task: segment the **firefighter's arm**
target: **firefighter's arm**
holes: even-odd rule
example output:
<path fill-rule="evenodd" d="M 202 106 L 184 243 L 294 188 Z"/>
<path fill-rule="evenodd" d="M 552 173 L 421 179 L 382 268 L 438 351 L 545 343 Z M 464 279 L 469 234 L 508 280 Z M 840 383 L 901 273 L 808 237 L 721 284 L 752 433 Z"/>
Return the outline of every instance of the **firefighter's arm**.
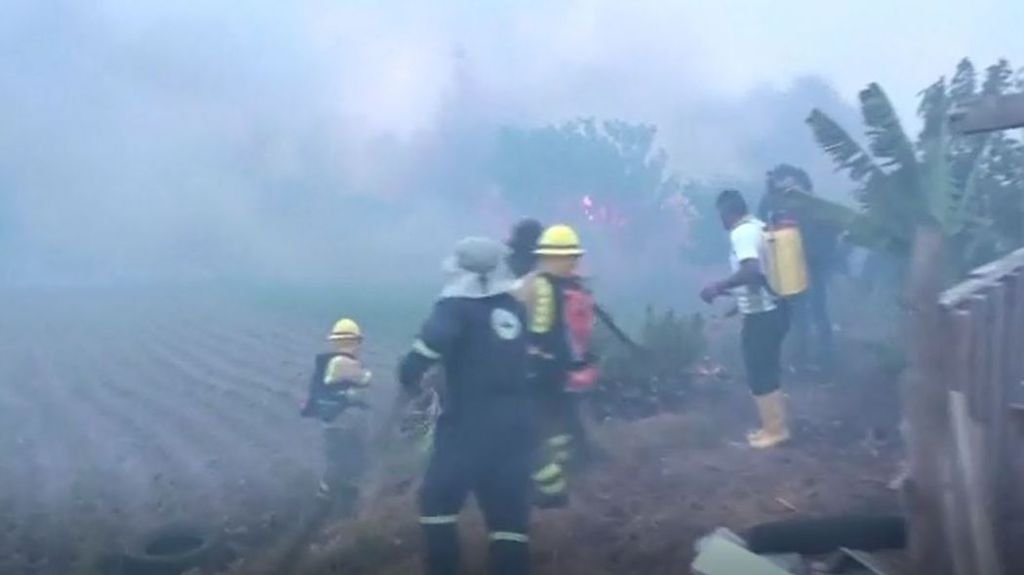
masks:
<path fill-rule="evenodd" d="M 451 300 L 443 300 L 435 305 L 433 312 L 422 328 L 420 336 L 414 343 L 411 350 L 404 356 L 399 365 L 399 381 L 403 390 L 409 393 L 415 393 L 425 373 L 451 351 L 459 334 L 460 324 L 455 303 Z"/>

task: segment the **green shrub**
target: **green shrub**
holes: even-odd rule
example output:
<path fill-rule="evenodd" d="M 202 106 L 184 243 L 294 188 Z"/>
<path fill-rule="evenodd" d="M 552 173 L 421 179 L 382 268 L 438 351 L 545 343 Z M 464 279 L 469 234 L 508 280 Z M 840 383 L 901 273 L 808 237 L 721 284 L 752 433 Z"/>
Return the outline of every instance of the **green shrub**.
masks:
<path fill-rule="evenodd" d="M 621 342 L 607 329 L 601 325 L 595 335 L 595 351 L 601 359 L 601 373 L 594 394 L 595 409 L 601 418 L 638 418 L 676 409 L 681 405 L 689 388 L 692 367 L 705 354 L 707 343 L 704 334 L 704 320 L 700 314 L 678 315 L 670 309 L 660 313 L 648 306 L 638 343 L 641 349 L 637 350 Z"/>

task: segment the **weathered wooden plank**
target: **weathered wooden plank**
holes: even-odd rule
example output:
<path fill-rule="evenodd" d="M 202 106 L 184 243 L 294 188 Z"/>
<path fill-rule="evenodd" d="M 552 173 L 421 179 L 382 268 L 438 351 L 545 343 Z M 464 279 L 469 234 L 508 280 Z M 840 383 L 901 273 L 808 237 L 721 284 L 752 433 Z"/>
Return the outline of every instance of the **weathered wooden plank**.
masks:
<path fill-rule="evenodd" d="M 1005 275 L 1011 273 L 1016 269 L 1024 265 L 1024 248 L 1021 248 L 996 260 L 984 264 L 970 271 L 967 275 L 968 278 L 983 278 L 998 279 Z"/>
<path fill-rule="evenodd" d="M 962 392 L 951 391 L 949 401 L 955 456 L 958 475 L 956 484 L 962 495 L 960 499 L 966 503 L 966 516 L 970 526 L 970 542 L 968 554 L 973 563 L 961 575 L 987 574 L 996 575 L 1003 573 L 996 548 L 990 507 L 986 503 L 988 495 L 985 485 L 987 468 L 981 456 L 983 438 L 986 432 L 984 425 L 972 420 L 968 412 L 968 401 Z"/>
<path fill-rule="evenodd" d="M 990 416 L 990 375 L 991 334 L 988 328 L 993 315 L 991 301 L 986 292 L 980 292 L 970 298 L 967 309 L 970 317 L 971 351 L 969 373 L 963 382 L 963 388 L 968 400 L 968 407 L 971 417 L 979 422 L 988 423 Z"/>
<path fill-rule="evenodd" d="M 1001 281 L 1004 277 L 1024 268 L 1024 247 L 1004 257 L 975 269 L 968 274 L 968 279 L 944 291 L 940 296 L 939 301 L 942 306 L 951 309 L 964 304 L 968 299 L 989 286 Z"/>
<path fill-rule="evenodd" d="M 999 428 L 1005 397 L 1005 374 L 1006 318 L 1005 314 L 1009 311 L 1005 278 L 990 289 L 987 296 L 989 321 L 987 329 L 989 344 L 987 365 L 988 369 L 986 386 L 988 395 L 986 409 L 992 422 L 992 431 L 996 434 L 1001 433 Z"/>
<path fill-rule="evenodd" d="M 1001 326 L 993 326 L 1003 332 L 999 338 L 1001 343 L 996 392 L 999 398 L 994 398 L 999 410 L 994 430 L 995 438 L 994 454 L 996 459 L 991 469 L 992 477 L 992 500 L 995 536 L 1005 565 L 1009 565 L 1013 556 L 1007 549 L 1013 543 L 1010 531 L 1014 522 L 1014 500 L 1018 484 L 1014 479 L 1013 451 L 1010 444 L 1015 440 L 1012 433 L 1010 404 L 1014 385 L 1018 382 L 1016 366 L 1024 353 L 1024 349 L 1017 347 L 1023 326 L 1013 323 L 1020 318 L 1022 299 L 1020 292 L 1022 273 L 1019 268 L 1004 278 L 1002 287 L 1003 297 L 1003 309 L 1001 315 Z"/>
<path fill-rule="evenodd" d="M 940 306 L 947 309 L 953 309 L 967 304 L 969 299 L 973 297 L 984 289 L 990 283 L 988 279 L 984 278 L 972 278 L 964 281 L 948 289 L 941 294 L 939 300 Z"/>
<path fill-rule="evenodd" d="M 949 115 L 950 126 L 954 131 L 964 134 L 973 134 L 1011 129 L 1024 126 L 1024 94 L 1007 94 L 980 97 L 968 106 L 954 111 Z"/>
<path fill-rule="evenodd" d="M 1002 546 L 1008 573 L 1024 573 L 1024 547 L 1021 543 L 1024 532 L 1024 489 L 1020 489 L 1024 482 L 1024 272 L 1020 272 L 1015 276 L 1014 300 L 1008 345 L 1010 349 L 1011 369 L 1007 383 L 1007 425 L 1004 449 L 1006 460 L 1002 482 L 1003 492 L 1007 498 L 1005 505 L 1005 532 Z"/>
<path fill-rule="evenodd" d="M 1007 352 L 1007 313 L 1011 311 L 1009 307 L 1006 281 L 1011 275 L 1006 276 L 990 290 L 988 297 L 990 304 L 990 321 L 987 329 L 989 336 L 988 410 L 990 414 L 990 424 L 986 430 L 987 436 L 982 438 L 983 459 L 987 496 L 984 503 L 989 510 L 993 522 L 992 529 L 997 541 L 1002 535 L 1006 522 L 1001 510 L 1007 501 L 1001 491 L 1001 477 L 1006 466 L 1004 444 L 1006 432 L 1006 372 L 1005 368 Z"/>
<path fill-rule="evenodd" d="M 1024 267 L 1020 267 L 1015 273 L 1010 290 L 1013 294 L 1013 306 L 1010 315 L 1010 333 L 1008 337 L 1009 355 L 1010 359 L 1008 373 L 1011 388 L 1016 385 L 1024 384 Z"/>
<path fill-rule="evenodd" d="M 963 479 L 963 465 L 957 445 L 956 429 L 954 425 L 953 407 L 950 403 L 948 409 L 950 431 L 950 442 L 943 446 L 942 458 L 944 463 L 943 500 L 944 530 L 957 575 L 971 574 L 977 563 L 977 555 L 974 548 L 969 513 L 970 504 Z M 971 389 L 970 380 L 974 365 L 973 352 L 974 319 L 967 310 L 955 310 L 941 314 L 937 332 L 932 336 L 935 344 L 946 350 L 940 359 L 941 366 L 938 374 L 942 381 L 942 387 L 947 390 L 948 398 L 964 398 Z"/>

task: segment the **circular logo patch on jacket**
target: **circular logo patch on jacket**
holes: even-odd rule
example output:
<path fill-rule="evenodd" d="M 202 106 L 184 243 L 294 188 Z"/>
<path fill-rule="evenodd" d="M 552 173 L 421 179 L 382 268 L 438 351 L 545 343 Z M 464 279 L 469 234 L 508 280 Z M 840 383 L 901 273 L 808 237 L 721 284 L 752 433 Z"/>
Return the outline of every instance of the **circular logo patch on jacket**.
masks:
<path fill-rule="evenodd" d="M 518 317 L 513 313 L 508 310 L 501 308 L 497 308 L 492 311 L 491 318 L 491 326 L 495 333 L 503 340 L 513 340 L 519 337 L 522 330 L 522 326 Z"/>

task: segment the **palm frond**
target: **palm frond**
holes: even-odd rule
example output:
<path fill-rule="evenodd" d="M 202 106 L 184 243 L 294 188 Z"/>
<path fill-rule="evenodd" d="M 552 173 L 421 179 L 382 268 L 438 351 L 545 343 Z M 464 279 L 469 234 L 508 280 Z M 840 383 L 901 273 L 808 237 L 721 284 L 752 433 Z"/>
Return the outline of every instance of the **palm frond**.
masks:
<path fill-rule="evenodd" d="M 976 96 L 977 90 L 977 73 L 973 64 L 970 59 L 964 58 L 958 63 L 956 71 L 950 82 L 949 94 L 953 103 L 957 105 L 966 105 L 972 101 Z"/>
<path fill-rule="evenodd" d="M 846 171 L 851 179 L 858 183 L 863 190 L 873 181 L 885 174 L 874 161 L 872 157 L 837 123 L 830 117 L 817 109 L 813 109 L 806 121 L 811 128 L 817 142 L 836 164 L 839 171 Z"/>
<path fill-rule="evenodd" d="M 885 218 L 877 217 L 869 211 L 861 211 L 794 188 L 786 192 L 786 201 L 792 208 L 812 219 L 829 224 L 844 231 L 847 240 L 850 244 L 871 249 L 889 245 L 909 246 L 911 239 L 908 228 Z"/>
<path fill-rule="evenodd" d="M 897 115 L 885 93 L 877 83 L 872 83 L 859 94 L 863 118 L 867 128 L 869 147 L 876 158 L 881 158 L 883 168 L 891 167 L 899 170 L 916 171 L 916 157 L 914 148 L 904 131 Z"/>
<path fill-rule="evenodd" d="M 988 146 L 990 134 L 969 137 L 973 139 L 963 153 L 953 156 L 950 165 L 950 174 L 953 187 L 948 217 L 948 224 L 954 234 L 963 228 L 965 219 L 978 196 L 983 171 L 981 168 Z"/>
<path fill-rule="evenodd" d="M 941 78 L 920 93 L 920 101 L 917 112 L 923 121 L 923 127 L 919 137 L 919 146 L 928 139 L 940 137 L 945 129 L 950 106 L 950 102 L 947 93 L 945 79 Z"/>

